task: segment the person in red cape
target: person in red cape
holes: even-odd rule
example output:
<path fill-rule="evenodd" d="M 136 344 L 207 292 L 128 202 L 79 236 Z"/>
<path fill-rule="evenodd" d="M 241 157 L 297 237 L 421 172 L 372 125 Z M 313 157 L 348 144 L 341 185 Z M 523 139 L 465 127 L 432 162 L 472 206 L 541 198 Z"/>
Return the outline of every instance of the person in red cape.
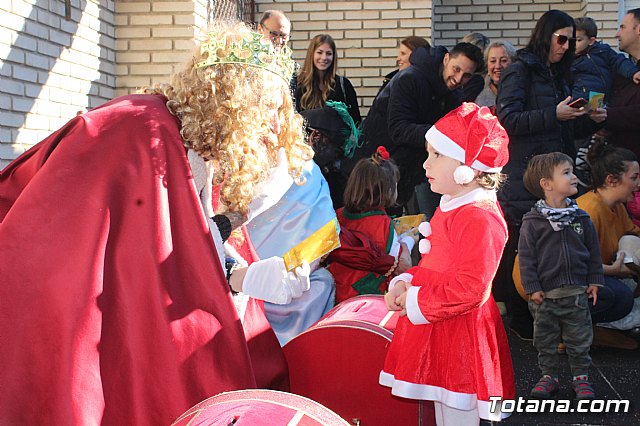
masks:
<path fill-rule="evenodd" d="M 255 387 L 256 380 L 243 330 L 220 259 L 219 230 L 209 218 L 195 177 L 203 167 L 220 187 L 220 199 L 232 213 L 246 216 L 256 185 L 265 180 L 284 149 L 290 176 L 297 180 L 312 152 L 305 143 L 301 117 L 294 113 L 287 85 L 288 60 L 243 24 L 219 27 L 207 32 L 192 59 L 170 84 L 116 99 L 75 118 L 0 171 L 0 278 L 0 424 L 169 424 L 192 405 L 219 392 Z M 291 297 L 291 276 L 275 269 L 281 280 L 272 285 Z M 272 348 L 280 348 L 274 336 Z"/>
<path fill-rule="evenodd" d="M 431 222 L 422 222 L 418 229 L 425 238 L 418 243 L 422 258 L 418 266 L 392 279 L 385 299 L 388 309 L 402 311 L 380 375 L 380 384 L 391 387 L 394 395 L 407 398 L 434 401 L 437 425 L 479 425 L 480 418 L 495 421 L 507 416 L 501 412 L 500 400 L 514 398 L 514 378 L 508 343 L 498 308 L 491 294 L 491 283 L 507 240 L 507 227 L 502 213 L 497 203 L 496 190 L 503 178 L 500 172 L 508 159 L 508 134 L 487 107 L 480 107 L 472 103 L 465 103 L 441 119 L 426 133 L 428 158 L 423 165 L 433 192 L 444 194 Z"/>

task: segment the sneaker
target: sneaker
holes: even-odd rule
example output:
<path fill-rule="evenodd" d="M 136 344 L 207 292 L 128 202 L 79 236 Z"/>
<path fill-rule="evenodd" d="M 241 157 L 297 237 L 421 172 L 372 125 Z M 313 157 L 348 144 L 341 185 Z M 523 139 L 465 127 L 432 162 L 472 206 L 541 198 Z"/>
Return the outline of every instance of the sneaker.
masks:
<path fill-rule="evenodd" d="M 595 394 L 593 389 L 591 385 L 588 380 L 584 379 L 577 379 L 573 381 L 572 386 L 575 393 L 576 400 L 591 400 L 595 399 Z"/>
<path fill-rule="evenodd" d="M 555 395 L 558 391 L 558 381 L 554 378 L 548 375 L 544 375 L 530 392 L 531 396 L 536 398 L 545 399 L 549 398 Z"/>

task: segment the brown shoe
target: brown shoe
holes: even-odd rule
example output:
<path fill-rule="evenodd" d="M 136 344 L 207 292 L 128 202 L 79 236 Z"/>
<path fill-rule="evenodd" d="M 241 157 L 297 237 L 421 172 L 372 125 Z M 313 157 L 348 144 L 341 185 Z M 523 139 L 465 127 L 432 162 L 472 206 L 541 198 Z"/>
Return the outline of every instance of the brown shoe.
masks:
<path fill-rule="evenodd" d="M 595 326 L 593 328 L 593 340 L 592 345 L 595 346 L 607 347 L 620 349 L 633 350 L 638 348 L 638 342 L 632 338 L 625 335 L 621 332 L 617 330 Z"/>

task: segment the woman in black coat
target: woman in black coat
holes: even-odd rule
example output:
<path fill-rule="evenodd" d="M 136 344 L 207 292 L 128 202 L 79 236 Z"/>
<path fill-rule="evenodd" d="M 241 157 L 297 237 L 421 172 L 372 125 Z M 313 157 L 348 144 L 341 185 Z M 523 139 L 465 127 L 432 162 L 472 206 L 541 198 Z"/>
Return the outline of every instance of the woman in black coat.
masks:
<path fill-rule="evenodd" d="M 531 209 L 537 199 L 525 189 L 522 178 L 529 160 L 536 154 L 561 151 L 575 158 L 573 121 L 586 113 L 586 109 L 571 108 L 570 67 L 575 51 L 575 26 L 573 18 L 560 10 L 549 10 L 537 22 L 527 46 L 519 51 L 517 61 L 508 68 L 501 77 L 496 106 L 498 118 L 509 134 L 509 161 L 503 170 L 509 179 L 498 194 L 509 228 L 509 239 L 494 285 L 497 299 L 509 299 L 512 317 L 511 328 L 522 337 L 532 337 L 532 321 L 526 306 L 513 289 L 511 275 L 517 247 L 522 216 Z M 595 121 L 605 118 L 595 114 L 590 117 Z"/>

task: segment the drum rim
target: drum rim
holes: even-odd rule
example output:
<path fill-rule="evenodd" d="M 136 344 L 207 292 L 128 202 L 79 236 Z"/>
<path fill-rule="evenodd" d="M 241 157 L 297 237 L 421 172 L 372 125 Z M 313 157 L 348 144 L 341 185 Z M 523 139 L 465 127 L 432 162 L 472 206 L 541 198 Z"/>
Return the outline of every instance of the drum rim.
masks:
<path fill-rule="evenodd" d="M 331 409 L 320 403 L 302 395 L 286 392 L 268 389 L 243 389 L 233 391 L 223 392 L 208 398 L 198 403 L 179 416 L 172 424 L 172 426 L 192 415 L 189 424 L 208 408 L 212 406 L 212 402 L 226 403 L 231 402 L 236 402 L 257 401 L 271 403 L 292 409 L 298 413 L 302 412 L 305 415 L 322 424 L 347 426 L 350 424 Z M 302 400 L 308 404 L 304 407 L 297 407 L 267 396 L 273 396 L 275 393 L 289 398 Z M 235 396 L 240 396 L 240 398 L 232 399 Z"/>

